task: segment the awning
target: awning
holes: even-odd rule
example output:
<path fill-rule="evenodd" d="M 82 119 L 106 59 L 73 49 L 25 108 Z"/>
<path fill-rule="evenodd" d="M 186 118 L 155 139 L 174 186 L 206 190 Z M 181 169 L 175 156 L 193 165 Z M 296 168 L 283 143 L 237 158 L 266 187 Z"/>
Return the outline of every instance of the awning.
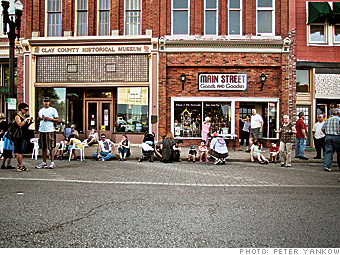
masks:
<path fill-rule="evenodd" d="M 333 13 L 331 15 L 329 23 L 333 25 L 336 24 L 340 24 L 340 2 L 333 2 Z"/>
<path fill-rule="evenodd" d="M 308 19 L 308 23 L 306 24 L 315 23 L 324 23 L 326 17 L 329 17 L 330 19 L 330 16 L 333 12 L 328 2 L 309 2 L 309 8 Z"/>

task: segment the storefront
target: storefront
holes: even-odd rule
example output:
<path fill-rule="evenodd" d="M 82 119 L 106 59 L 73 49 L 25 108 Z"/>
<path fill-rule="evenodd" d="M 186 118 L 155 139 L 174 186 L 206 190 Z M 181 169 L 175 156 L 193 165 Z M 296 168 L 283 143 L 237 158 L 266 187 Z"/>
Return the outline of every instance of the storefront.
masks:
<path fill-rule="evenodd" d="M 91 44 L 85 47 L 82 42 L 73 39 L 73 45 L 64 41 L 58 44 L 68 44 L 54 46 L 46 45 L 46 41 L 30 40 L 32 62 L 30 76 L 33 86 L 29 93 L 34 100 L 30 101 L 31 109 L 35 109 L 35 116 L 42 105 L 42 99 L 47 96 L 51 98 L 51 105 L 58 110 L 60 122 L 57 127 L 60 134 L 58 138 L 61 139 L 64 128 L 74 123 L 82 138 L 86 138 L 93 128 L 100 133 L 104 133 L 115 142 L 119 142 L 122 135 L 127 133 L 132 143 L 140 143 L 145 132 L 157 132 L 157 122 L 151 123 L 151 116 L 157 119 L 157 110 L 158 104 L 154 97 L 149 96 L 153 93 L 157 93 L 157 74 L 157 52 L 151 51 L 158 48 L 153 46 L 150 39 L 122 44 L 124 42 L 102 45 L 95 45 L 95 40 L 91 40 Z"/>

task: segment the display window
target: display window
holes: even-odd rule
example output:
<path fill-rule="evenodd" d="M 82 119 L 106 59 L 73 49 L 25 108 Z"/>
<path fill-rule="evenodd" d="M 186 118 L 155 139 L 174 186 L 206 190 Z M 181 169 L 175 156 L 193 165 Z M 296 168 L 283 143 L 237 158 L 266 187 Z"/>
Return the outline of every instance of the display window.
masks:
<path fill-rule="evenodd" d="M 202 102 L 192 102 L 188 103 L 182 102 L 175 102 L 174 117 L 175 115 L 174 126 L 174 137 L 201 137 L 202 115 Z"/>
<path fill-rule="evenodd" d="M 203 109 L 205 118 L 208 115 L 211 119 L 211 129 L 210 127 L 211 134 L 215 132 L 221 134 L 230 134 L 231 122 L 231 104 L 229 103 L 216 103 L 206 102 L 208 103 L 204 103 L 204 109 Z"/>
<path fill-rule="evenodd" d="M 148 87 L 122 87 L 117 89 L 117 107 L 116 111 L 115 132 L 120 133 L 120 132 L 124 133 L 128 132 L 135 133 L 143 133 L 148 131 L 149 114 L 148 107 Z"/>

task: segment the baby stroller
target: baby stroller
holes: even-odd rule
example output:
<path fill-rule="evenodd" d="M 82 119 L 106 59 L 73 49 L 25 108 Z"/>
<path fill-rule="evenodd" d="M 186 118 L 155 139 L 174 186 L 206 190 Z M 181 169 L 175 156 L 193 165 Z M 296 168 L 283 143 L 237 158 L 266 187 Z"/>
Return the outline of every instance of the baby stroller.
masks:
<path fill-rule="evenodd" d="M 139 162 L 142 162 L 145 158 L 149 158 L 149 161 L 152 162 L 154 161 L 154 157 L 155 157 L 154 153 L 155 147 L 155 134 L 153 133 L 151 134 L 146 132 L 143 139 L 142 148 L 142 155 L 140 159 L 139 158 Z"/>

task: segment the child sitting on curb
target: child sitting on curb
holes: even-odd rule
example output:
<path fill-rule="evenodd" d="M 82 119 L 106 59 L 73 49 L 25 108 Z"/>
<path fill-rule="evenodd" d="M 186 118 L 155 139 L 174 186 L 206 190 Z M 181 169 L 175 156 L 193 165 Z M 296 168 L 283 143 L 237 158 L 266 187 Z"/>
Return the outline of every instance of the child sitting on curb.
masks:
<path fill-rule="evenodd" d="M 202 140 L 201 143 L 201 145 L 199 147 L 199 154 L 200 162 L 205 161 L 205 162 L 209 162 L 208 158 L 207 157 L 208 153 L 208 149 L 206 145 L 206 141 Z"/>
<path fill-rule="evenodd" d="M 277 163 L 277 161 L 279 158 L 279 148 L 274 141 L 271 145 L 270 149 L 269 153 L 270 151 L 270 154 L 271 160 L 268 162 L 273 163 Z"/>
<path fill-rule="evenodd" d="M 251 157 L 251 162 L 255 163 L 255 159 L 259 159 L 257 160 L 261 163 L 259 164 L 267 164 L 270 162 L 261 154 L 261 150 L 262 146 L 260 142 L 261 141 L 256 140 L 254 144 L 251 147 L 250 155 Z"/>
<path fill-rule="evenodd" d="M 194 145 L 192 145 L 191 144 L 190 149 L 188 153 L 188 161 L 189 163 L 191 159 L 195 164 L 195 158 L 197 154 L 197 152 Z"/>

